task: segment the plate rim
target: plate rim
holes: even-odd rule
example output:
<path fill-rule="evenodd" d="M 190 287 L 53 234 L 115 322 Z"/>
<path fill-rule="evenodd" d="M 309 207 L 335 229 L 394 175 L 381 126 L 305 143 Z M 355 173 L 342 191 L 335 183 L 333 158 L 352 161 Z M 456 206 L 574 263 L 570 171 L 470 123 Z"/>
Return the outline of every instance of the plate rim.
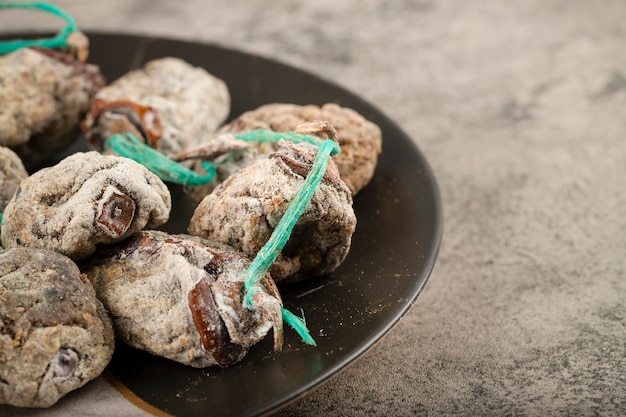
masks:
<path fill-rule="evenodd" d="M 116 31 L 86 29 L 84 33 L 89 39 L 93 37 L 106 38 L 118 37 L 125 38 L 132 38 L 138 41 L 153 42 L 177 42 L 216 49 L 229 53 L 235 53 L 262 60 L 271 65 L 277 65 L 286 69 L 300 72 L 325 84 L 382 117 L 385 123 L 401 134 L 402 141 L 411 148 L 413 155 L 418 158 L 433 197 L 431 204 L 433 205 L 433 235 L 430 241 L 430 248 L 424 262 L 424 266 L 417 274 L 411 285 L 410 300 L 402 305 L 384 325 L 376 332 L 375 336 L 361 341 L 354 349 L 331 366 L 327 367 L 308 382 L 284 397 L 280 404 L 272 403 L 259 410 L 257 415 L 266 415 L 277 411 L 302 398 L 336 376 L 348 366 L 353 364 L 367 352 L 383 340 L 386 335 L 412 310 L 430 278 L 436 264 L 443 238 L 444 213 L 440 189 L 433 169 L 417 143 L 386 113 L 358 94 L 325 76 L 293 63 L 286 63 L 266 54 L 248 51 L 244 48 L 206 40 L 194 40 L 183 36 L 148 34 L 130 30 Z M 32 31 L 26 32 L 11 31 L 0 33 L 0 39 L 12 37 L 36 37 L 49 35 L 50 31 Z M 133 391 L 106 369 L 117 382 L 133 393 Z M 168 413 L 138 396 L 137 396 L 149 406 Z M 386 143 L 383 138 L 383 150 Z M 125 401 L 130 401 L 124 394 Z M 148 408 L 143 410 L 152 413 Z M 121 394 L 118 388 L 113 388 Z M 138 406 L 136 401 L 131 402 Z"/>

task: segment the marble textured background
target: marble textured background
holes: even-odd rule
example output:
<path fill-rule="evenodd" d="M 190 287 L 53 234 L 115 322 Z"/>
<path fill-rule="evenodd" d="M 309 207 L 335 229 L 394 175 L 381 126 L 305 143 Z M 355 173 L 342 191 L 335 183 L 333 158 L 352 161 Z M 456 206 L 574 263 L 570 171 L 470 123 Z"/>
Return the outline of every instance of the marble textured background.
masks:
<path fill-rule="evenodd" d="M 148 34 L 211 42 L 270 57 L 320 75 L 356 93 L 380 108 L 411 136 L 428 159 L 439 181 L 445 213 L 444 237 L 438 262 L 425 291 L 409 314 L 385 338 L 357 362 L 307 396 L 278 411 L 278 416 L 556 415 L 626 415 L 626 186 L 626 2 L 619 0 L 528 0 L 523 2 L 495 0 L 299 1 L 131 0 L 100 1 L 58 0 L 57 4 L 73 15 L 82 29 Z M 118 406 L 100 379 L 85 389 L 91 394 L 92 415 L 144 415 L 140 410 Z M 55 21 L 42 17 L 8 18 L 0 12 L 0 32 L 55 27 Z M 23 415 L 64 415 L 82 407 L 80 396 L 70 396 L 56 408 L 42 413 L 25 411 Z M 13 411 L 0 407 L 0 415 Z"/>

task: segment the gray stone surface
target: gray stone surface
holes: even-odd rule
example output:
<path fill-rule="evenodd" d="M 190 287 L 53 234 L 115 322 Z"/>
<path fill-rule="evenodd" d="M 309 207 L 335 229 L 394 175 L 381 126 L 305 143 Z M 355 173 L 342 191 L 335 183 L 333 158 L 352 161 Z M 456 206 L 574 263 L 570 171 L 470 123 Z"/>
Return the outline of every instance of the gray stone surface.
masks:
<path fill-rule="evenodd" d="M 445 213 L 444 237 L 439 259 L 427 287 L 410 313 L 374 348 L 326 384 L 276 413 L 280 417 L 332 415 L 346 416 L 487 415 L 626 415 L 626 186 L 626 4 L 623 0 L 583 1 L 551 0 L 504 1 L 500 0 L 411 0 L 393 1 L 319 0 L 315 2 L 216 0 L 101 1 L 60 0 L 55 3 L 74 15 L 81 28 L 157 35 L 212 42 L 271 57 L 318 74 L 361 95 L 397 122 L 415 141 L 431 164 L 440 185 Z M 3 19 L 0 11 L 0 31 L 55 27 L 48 18 Z M 44 415 L 81 415 L 77 395 Z M 82 395 L 100 395 L 99 382 L 89 386 Z"/>

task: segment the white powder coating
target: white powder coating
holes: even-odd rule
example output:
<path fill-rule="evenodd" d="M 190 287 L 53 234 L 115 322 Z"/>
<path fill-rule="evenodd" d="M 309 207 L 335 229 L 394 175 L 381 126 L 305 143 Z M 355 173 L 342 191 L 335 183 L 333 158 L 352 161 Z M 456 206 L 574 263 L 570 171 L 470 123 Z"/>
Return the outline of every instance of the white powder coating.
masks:
<path fill-rule="evenodd" d="M 113 108 L 102 111 L 98 116 L 90 115 L 86 118 L 83 128 L 87 137 L 95 136 L 89 142 L 93 145 L 103 141 L 113 133 L 130 132 L 141 138 L 146 129 L 154 129 L 158 122 L 162 128 L 162 136 L 156 140 L 156 149 L 169 156 L 197 146 L 209 137 L 228 116 L 230 109 L 230 95 L 225 83 L 202 68 L 193 66 L 179 58 L 167 57 L 148 62 L 142 68 L 129 72 L 99 91 L 94 98 L 94 102 L 100 100 L 105 103 L 113 103 L 117 101 L 126 101 L 152 108 L 145 115 L 142 127 L 139 122 L 138 116 L 127 111 L 121 112 Z"/>
<path fill-rule="evenodd" d="M 230 133 L 234 134 L 257 129 L 264 129 L 280 132 L 287 132 L 294 131 L 298 125 L 319 120 L 325 121 L 331 124 L 336 131 L 338 141 L 341 147 L 341 152 L 334 159 L 342 179 L 354 195 L 369 183 L 374 173 L 379 155 L 382 151 L 382 132 L 376 124 L 366 119 L 353 109 L 332 103 L 328 103 L 321 106 L 313 105 L 299 105 L 288 103 L 269 103 L 242 114 L 220 129 L 220 133 Z M 218 161 L 218 172 L 222 180 L 244 166 L 249 165 L 253 160 L 263 157 L 277 149 L 276 145 L 260 144 L 254 149 L 247 150 L 235 160 L 224 158 Z"/>
<path fill-rule="evenodd" d="M 189 267 L 188 263 L 175 246 L 164 247 L 161 241 L 154 249 L 160 253 L 147 257 L 143 252 L 135 252 L 118 261 L 114 259 L 102 265 L 91 268 L 86 272 L 97 291 L 98 297 L 102 300 L 114 321 L 118 338 L 131 346 L 180 362 L 200 367 L 215 365 L 211 357 L 207 354 L 195 329 L 188 304 L 187 295 L 205 273 L 201 268 Z"/>
<path fill-rule="evenodd" d="M 96 253 L 96 261 L 86 271 L 98 295 L 112 316 L 119 339 L 132 346 L 194 367 L 229 366 L 243 358 L 248 348 L 262 339 L 273 326 L 278 349 L 282 343 L 281 299 L 275 289 L 269 291 L 267 283 L 273 288 L 270 276 L 265 277 L 264 289 L 255 296 L 253 311 L 242 307 L 244 276 L 251 261 L 233 249 L 192 236 L 172 235 L 157 231 L 142 231 L 118 247 Z M 210 349 L 203 345 L 202 332 L 222 332 Z M 194 322 L 193 309 L 200 315 L 211 316 L 214 320 L 203 322 L 201 328 Z M 204 301 L 193 304 L 193 291 L 204 291 L 200 299 Z M 226 343 L 225 352 L 219 350 L 222 343 Z M 235 353 L 229 356 L 233 344 Z M 227 359 L 220 360 L 220 355 L 225 355 Z"/>
<path fill-rule="evenodd" d="M 6 147 L 0 146 L 0 213 L 2 213 L 18 187 L 22 180 L 28 177 L 28 173 L 18 155 L 10 149 Z"/>
<path fill-rule="evenodd" d="M 316 147 L 306 144 L 297 145 L 282 141 L 283 149 L 233 174 L 210 194 L 204 198 L 195 210 L 188 229 L 190 234 L 206 237 L 232 246 L 253 258 L 268 240 L 296 194 L 302 186 L 314 160 Z M 324 177 L 316 189 L 310 202 L 298 220 L 285 247 L 269 269 L 275 281 L 316 276 L 331 273 L 344 261 L 349 251 L 357 220 L 352 205 L 352 196 L 350 190 L 340 178 L 335 164 L 330 159 Z"/>
<path fill-rule="evenodd" d="M 30 48 L 22 48 L 14 52 L 0 57 L 0 102 L 2 106 L 0 113 L 0 145 L 16 149 L 21 156 L 28 155 L 28 160 L 32 157 L 46 156 L 49 152 L 63 148 L 77 137 L 74 133 L 80 120 L 89 107 L 92 98 L 98 89 L 104 85 L 104 80 L 96 66 L 68 62 Z M 34 135 L 38 137 L 37 143 L 29 147 L 28 143 Z"/>
<path fill-rule="evenodd" d="M 69 392 L 78 388 L 100 375 L 112 357 L 114 348 L 114 335 L 111 321 L 89 282 L 69 258 L 54 252 L 28 248 L 15 248 L 4 251 L 0 249 L 0 340 L 0 403 L 23 407 L 49 407 Z"/>
<path fill-rule="evenodd" d="M 154 174 L 141 165 L 129 159 L 110 155 L 102 155 L 96 152 L 75 153 L 54 166 L 42 169 L 24 180 L 7 206 L 2 219 L 2 245 L 7 248 L 25 246 L 50 249 L 64 254 L 76 260 L 85 258 L 94 252 L 98 245 L 115 243 L 145 228 L 157 227 L 167 221 L 171 208 L 171 197 L 165 184 Z M 109 210 L 103 211 L 104 204 Z"/>

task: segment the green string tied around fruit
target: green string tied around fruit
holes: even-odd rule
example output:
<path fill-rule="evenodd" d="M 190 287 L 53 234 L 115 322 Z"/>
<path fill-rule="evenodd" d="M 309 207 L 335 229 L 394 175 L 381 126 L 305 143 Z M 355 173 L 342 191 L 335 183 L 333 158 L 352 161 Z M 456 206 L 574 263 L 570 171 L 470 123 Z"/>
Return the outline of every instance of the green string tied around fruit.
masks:
<path fill-rule="evenodd" d="M 244 306 L 249 309 L 253 309 L 252 298 L 260 290 L 259 283 L 287 243 L 298 220 L 310 202 L 315 191 L 323 179 L 329 159 L 340 152 L 340 147 L 334 138 L 324 140 L 304 133 L 286 132 L 276 132 L 264 130 L 253 130 L 253 131 L 235 134 L 234 138 L 248 142 L 277 142 L 284 140 L 299 143 L 308 143 L 318 147 L 311 169 L 268 240 L 256 255 L 248 269 L 244 283 Z M 105 150 L 109 149 L 116 154 L 132 159 L 143 165 L 165 181 L 190 186 L 207 184 L 215 177 L 215 167 L 212 162 L 203 160 L 200 163 L 207 175 L 198 174 L 147 145 L 130 133 L 120 133 L 111 136 L 104 143 Z M 315 342 L 307 328 L 304 317 L 299 317 L 281 306 L 281 313 L 283 320 L 298 333 L 304 343 L 315 346 Z M 324 125 L 328 130 L 330 125 Z"/>
<path fill-rule="evenodd" d="M 85 62 L 87 58 L 88 41 L 85 35 L 81 33 L 77 26 L 73 17 L 58 7 L 46 2 L 27 2 L 23 3 L 15 2 L 1 2 L 0 9 L 24 9 L 42 11 L 60 18 L 65 21 L 65 25 L 55 36 L 48 38 L 0 40 L 0 54 L 7 54 L 26 47 L 33 47 L 47 49 L 53 49 L 70 50 L 75 51 L 80 62 Z"/>
<path fill-rule="evenodd" d="M 295 225 L 311 200 L 316 189 L 322 180 L 331 154 L 339 152 L 339 145 L 334 141 L 329 139 L 321 143 L 312 166 L 303 184 L 299 189 L 265 245 L 260 249 L 247 271 L 246 279 L 244 285 L 245 291 L 244 306 L 252 309 L 252 298 L 256 292 L 260 291 L 258 284 L 287 243 Z M 289 324 L 300 336 L 305 343 L 312 345 L 316 344 L 309 332 L 303 319 L 283 308 L 282 310 L 283 320 Z"/>
<path fill-rule="evenodd" d="M 197 173 L 169 158 L 165 155 L 147 145 L 138 139 L 134 134 L 126 132 L 115 134 L 106 139 L 103 146 L 105 150 L 110 150 L 116 154 L 133 160 L 143 165 L 164 181 L 189 186 L 197 186 L 209 183 L 215 176 L 215 167 L 213 163 L 209 161 L 201 161 L 200 164 L 205 174 Z"/>

